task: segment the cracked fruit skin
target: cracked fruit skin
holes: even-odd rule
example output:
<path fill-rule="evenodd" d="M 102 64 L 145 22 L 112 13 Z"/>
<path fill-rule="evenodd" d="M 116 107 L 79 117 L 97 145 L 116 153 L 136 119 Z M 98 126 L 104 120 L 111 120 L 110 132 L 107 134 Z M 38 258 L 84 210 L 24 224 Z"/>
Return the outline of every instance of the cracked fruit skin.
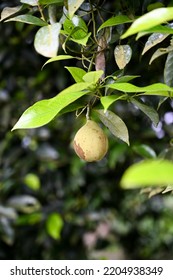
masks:
<path fill-rule="evenodd" d="M 74 138 L 73 146 L 76 153 L 80 158 L 88 162 L 98 161 L 102 159 L 106 154 L 108 149 L 108 139 L 101 128 L 100 127 L 96 122 L 91 120 L 87 120 L 86 124 L 79 129 Z"/>

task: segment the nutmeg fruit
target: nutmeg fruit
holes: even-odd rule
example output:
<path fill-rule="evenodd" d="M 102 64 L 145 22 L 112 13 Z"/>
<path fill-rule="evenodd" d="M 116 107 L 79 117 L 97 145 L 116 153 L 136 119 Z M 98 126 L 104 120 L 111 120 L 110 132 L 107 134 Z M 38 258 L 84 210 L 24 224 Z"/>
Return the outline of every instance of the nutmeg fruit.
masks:
<path fill-rule="evenodd" d="M 96 122 L 91 120 L 87 120 L 86 124 L 79 129 L 74 138 L 73 145 L 75 151 L 78 156 L 82 159 L 88 162 L 98 161 L 102 159 L 106 154 L 108 149 L 108 139 L 107 137 L 101 128 Z"/>

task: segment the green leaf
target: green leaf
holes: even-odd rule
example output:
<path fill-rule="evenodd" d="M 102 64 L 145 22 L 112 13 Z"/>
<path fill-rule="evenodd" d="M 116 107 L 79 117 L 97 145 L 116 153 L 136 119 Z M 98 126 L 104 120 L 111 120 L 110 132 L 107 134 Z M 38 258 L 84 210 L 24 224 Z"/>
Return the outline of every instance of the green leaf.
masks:
<path fill-rule="evenodd" d="M 124 69 L 124 68 L 129 62 L 131 58 L 132 54 L 132 50 L 130 46 L 128 45 L 117 45 L 114 50 L 114 54 L 115 60 L 119 68 L 120 69 Z"/>
<path fill-rule="evenodd" d="M 69 71 L 75 81 L 75 82 L 79 83 L 77 82 L 83 82 L 83 77 L 86 73 L 86 71 L 81 68 L 77 67 L 66 67 L 68 66 L 64 67 Z"/>
<path fill-rule="evenodd" d="M 63 25 L 64 31 L 68 34 L 74 39 L 81 39 L 85 38 L 88 32 L 88 28 L 84 20 L 78 16 L 76 14 L 71 20 L 67 18 L 64 22 Z"/>
<path fill-rule="evenodd" d="M 48 26 L 47 22 L 44 21 L 37 17 L 27 14 L 25 15 L 20 15 L 9 19 L 4 22 L 6 22 L 15 21 L 25 23 L 34 25 L 39 26 L 44 26 L 46 29 L 47 24 Z"/>
<path fill-rule="evenodd" d="M 22 10 L 23 6 L 24 5 L 19 5 L 21 6 L 11 7 L 6 7 L 2 10 L 1 14 L 1 18 L 0 21 L 1 21 L 17 13 L 21 10 Z"/>
<path fill-rule="evenodd" d="M 136 145 L 131 148 L 138 154 L 144 158 L 148 159 L 155 158 L 156 158 L 156 154 L 154 150 L 149 146 L 144 144 L 139 144 L 141 145 Z"/>
<path fill-rule="evenodd" d="M 150 49 L 161 42 L 169 36 L 169 34 L 155 33 L 154 33 L 150 36 L 149 37 L 146 43 L 145 44 L 142 54 L 143 55 Z"/>
<path fill-rule="evenodd" d="M 150 64 L 156 59 L 161 56 L 170 52 L 173 51 L 173 46 L 169 46 L 166 48 L 160 48 L 155 51 L 150 60 L 149 63 Z"/>
<path fill-rule="evenodd" d="M 130 27 L 121 37 L 121 39 L 127 38 L 127 37 L 139 32 L 144 31 L 145 31 L 148 29 L 158 25 L 164 23 L 173 19 L 173 7 L 168 7 L 170 8 L 159 8 L 151 11 L 143 15 L 134 21 Z"/>
<path fill-rule="evenodd" d="M 119 15 L 114 17 L 113 17 L 107 20 L 99 27 L 98 31 L 99 31 L 104 28 L 109 27 L 115 26 L 121 24 L 133 22 L 133 20 L 124 15 Z"/>
<path fill-rule="evenodd" d="M 36 212 L 35 213 L 27 214 L 23 214 L 19 216 L 16 222 L 16 223 L 18 226 L 27 225 L 27 226 L 30 225 L 34 225 L 38 223 L 42 220 L 43 216 L 42 218 L 42 213 Z"/>
<path fill-rule="evenodd" d="M 48 217 L 46 221 L 46 228 L 48 233 L 53 239 L 58 240 L 59 240 L 61 236 L 61 232 L 64 225 L 63 219 L 62 218 L 60 214 L 56 213 L 51 213 Z"/>
<path fill-rule="evenodd" d="M 34 45 L 36 51 L 40 54 L 46 57 L 52 57 L 56 56 L 59 46 L 59 35 L 61 27 L 61 25 L 60 23 L 56 23 L 54 24 L 42 27 L 38 30 L 35 36 Z"/>
<path fill-rule="evenodd" d="M 91 35 L 91 33 L 88 33 L 86 36 L 80 39 L 74 39 L 70 38 L 70 40 L 76 43 L 81 45 L 86 46 L 87 43 L 89 38 Z"/>
<path fill-rule="evenodd" d="M 61 0 L 40 0 L 38 1 L 40 5 L 47 5 L 56 4 L 63 5 L 63 2 L 65 1 Z"/>
<path fill-rule="evenodd" d="M 140 109 L 144 114 L 148 116 L 155 126 L 157 126 L 159 122 L 159 116 L 157 112 L 156 113 L 155 109 L 142 103 L 143 102 L 136 100 L 138 99 L 132 98 L 130 99 L 132 103 Z"/>
<path fill-rule="evenodd" d="M 102 122 L 110 131 L 114 136 L 120 139 L 129 145 L 129 139 L 128 130 L 125 124 L 121 118 L 114 113 L 108 110 L 105 113 L 104 110 L 100 109 L 101 110 L 96 110 L 96 112 L 98 115 L 98 116 Z"/>
<path fill-rule="evenodd" d="M 139 87 L 134 85 L 130 83 L 120 83 L 116 82 L 118 83 L 108 84 L 107 83 L 106 87 L 115 89 L 120 91 L 127 92 L 153 92 L 162 91 L 169 92 L 173 92 L 173 88 L 170 87 L 166 85 L 161 83 L 157 83 L 147 86 L 143 87 Z"/>
<path fill-rule="evenodd" d="M 37 190 L 40 189 L 40 181 L 38 176 L 32 173 L 27 174 L 24 178 L 24 182 L 27 186 L 33 190 Z"/>
<path fill-rule="evenodd" d="M 157 160 L 152 159 L 154 160 L 145 160 L 141 162 L 135 164 L 129 167 L 124 173 L 120 183 L 123 188 L 127 189 L 132 188 L 147 187 L 151 187 L 151 186 L 155 187 L 171 185 L 173 184 L 173 164 L 171 161 L 165 160 Z"/>
<path fill-rule="evenodd" d="M 87 91 L 81 91 L 88 88 L 91 84 L 90 83 L 86 83 L 82 82 L 84 83 L 78 83 L 71 86 L 67 88 L 61 92 L 56 96 L 50 99 L 38 101 L 32 106 L 27 109 L 22 115 L 19 119 L 18 121 L 12 129 L 13 130 L 18 129 L 22 129 L 27 128 L 25 129 L 39 127 L 44 125 L 51 121 L 60 111 L 70 104 L 84 95 L 88 93 Z"/>
<path fill-rule="evenodd" d="M 165 33 L 169 35 L 172 34 L 173 34 L 173 29 L 168 26 L 170 25 L 165 26 L 160 25 L 153 27 L 149 29 L 147 29 L 146 33 L 145 31 L 143 32 L 139 32 L 136 37 L 136 40 L 138 40 L 138 39 L 151 33 L 158 33 L 165 34 Z"/>
<path fill-rule="evenodd" d="M 116 94 L 114 95 L 105 96 L 101 97 L 101 98 L 100 100 L 102 105 L 103 105 L 105 112 L 109 107 L 109 106 L 118 100 L 123 99 L 124 99 L 125 95 L 120 94 Z"/>
<path fill-rule="evenodd" d="M 87 73 L 83 76 L 83 81 L 91 83 L 96 84 L 103 74 L 103 71 L 101 70 L 97 70 L 99 71 L 91 71 Z"/>
<path fill-rule="evenodd" d="M 72 18 L 74 14 L 82 4 L 84 1 L 85 0 L 68 0 L 68 7 L 69 17 Z"/>
<path fill-rule="evenodd" d="M 164 72 L 164 81 L 167 85 L 172 87 L 173 85 L 173 74 L 172 76 L 173 70 L 173 51 L 172 51 L 168 53 L 167 58 L 165 63 Z"/>
<path fill-rule="evenodd" d="M 46 64 L 57 61 L 69 59 L 73 59 L 76 58 L 70 55 L 57 55 L 59 56 L 55 56 L 46 61 L 46 63 L 43 63 L 45 64 L 41 67 L 43 68 Z"/>
<path fill-rule="evenodd" d="M 136 78 L 141 77 L 138 75 L 134 76 L 136 75 L 124 75 L 126 76 L 119 77 L 118 76 L 116 81 L 115 79 L 115 83 L 121 83 L 124 82 L 122 83 L 128 82 Z"/>

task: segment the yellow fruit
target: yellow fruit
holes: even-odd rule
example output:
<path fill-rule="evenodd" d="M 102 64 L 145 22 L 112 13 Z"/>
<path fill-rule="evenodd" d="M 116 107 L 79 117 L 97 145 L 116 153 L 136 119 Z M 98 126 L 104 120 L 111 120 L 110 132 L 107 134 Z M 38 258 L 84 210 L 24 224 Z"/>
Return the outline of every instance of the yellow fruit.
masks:
<path fill-rule="evenodd" d="M 101 160 L 106 154 L 108 149 L 108 140 L 102 129 L 99 127 L 97 123 L 91 120 L 87 120 L 86 124 L 79 129 L 74 138 L 73 146 L 76 153 L 80 158 L 88 162 L 97 161 Z"/>

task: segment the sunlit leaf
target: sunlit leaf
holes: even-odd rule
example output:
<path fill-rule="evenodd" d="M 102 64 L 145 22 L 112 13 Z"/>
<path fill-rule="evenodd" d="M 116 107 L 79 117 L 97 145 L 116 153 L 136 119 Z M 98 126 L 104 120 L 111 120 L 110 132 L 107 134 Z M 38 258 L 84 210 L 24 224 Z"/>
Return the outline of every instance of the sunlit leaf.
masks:
<path fill-rule="evenodd" d="M 27 174 L 24 178 L 24 182 L 29 188 L 33 190 L 37 190 L 40 189 L 40 182 L 39 178 L 36 174 L 31 173 Z"/>
<path fill-rule="evenodd" d="M 83 76 L 83 81 L 91 83 L 96 84 L 103 74 L 103 71 L 101 70 L 97 70 L 99 71 L 91 71 L 87 73 Z"/>
<path fill-rule="evenodd" d="M 124 69 L 124 68 L 129 62 L 131 58 L 132 54 L 132 50 L 130 46 L 128 45 L 119 45 L 117 46 L 116 46 L 114 50 L 114 54 L 115 60 L 119 68 L 120 69 Z"/>
<path fill-rule="evenodd" d="M 152 186 L 156 187 L 163 186 L 172 185 L 173 183 L 173 162 L 166 160 L 158 160 L 154 159 L 152 160 L 145 160 L 141 162 L 135 164 L 129 167 L 125 172 L 121 180 L 121 186 L 126 189 L 131 188 L 147 187 Z"/>
<path fill-rule="evenodd" d="M 154 33 L 150 36 L 149 37 L 146 43 L 145 44 L 142 54 L 143 55 L 150 49 L 161 42 L 169 36 L 169 34 L 155 33 Z"/>
<path fill-rule="evenodd" d="M 168 27 L 172 25 L 170 24 L 166 25 L 160 25 L 153 27 L 149 29 L 146 30 L 148 31 L 139 32 L 136 37 L 136 40 L 138 40 L 138 39 L 151 33 L 155 33 L 168 34 L 168 35 L 173 34 L 173 29 L 170 27 Z"/>
<path fill-rule="evenodd" d="M 87 43 L 89 38 L 91 35 L 91 33 L 88 33 L 86 36 L 80 39 L 69 39 L 72 41 L 76 43 L 81 45 L 86 46 Z"/>
<path fill-rule="evenodd" d="M 15 195 L 17 196 L 13 196 L 8 199 L 7 204 L 9 206 L 15 208 L 15 209 L 20 211 L 24 213 L 30 213 L 35 212 L 35 211 L 40 209 L 41 206 L 39 201 L 34 197 L 30 195 Z"/>
<path fill-rule="evenodd" d="M 134 98 L 131 98 L 131 102 L 141 110 L 144 114 L 148 116 L 155 126 L 157 126 L 159 122 L 159 116 L 155 109 L 152 107 L 148 106 L 140 101 Z"/>
<path fill-rule="evenodd" d="M 72 18 L 74 14 L 82 4 L 84 1 L 85 0 L 68 0 L 68 7 L 69 17 Z"/>
<path fill-rule="evenodd" d="M 88 28 L 84 20 L 78 16 L 76 15 L 71 18 L 73 19 L 68 19 L 67 17 L 63 24 L 64 31 L 68 34 L 70 34 L 73 39 L 80 39 L 85 38 L 88 32 Z"/>
<path fill-rule="evenodd" d="M 62 217 L 61 218 L 60 214 L 56 213 L 51 213 L 48 217 L 46 223 L 46 228 L 49 235 L 53 238 L 57 240 L 60 239 L 61 235 L 62 227 L 63 229 L 64 223 Z"/>
<path fill-rule="evenodd" d="M 109 108 L 109 106 L 118 100 L 123 99 L 124 99 L 124 95 L 120 94 L 115 94 L 117 95 L 113 95 L 105 96 L 101 97 L 101 98 L 100 100 L 103 106 L 105 111 Z"/>
<path fill-rule="evenodd" d="M 34 45 L 35 48 L 38 53 L 46 57 L 52 57 L 56 56 L 59 46 L 59 35 L 61 27 L 61 25 L 60 23 L 56 23 L 54 24 L 42 27 L 38 30 L 35 36 Z"/>
<path fill-rule="evenodd" d="M 4 22 L 6 22 L 15 21 L 25 23 L 34 25 L 39 26 L 43 26 L 41 27 L 47 28 L 47 24 L 48 26 L 47 22 L 44 21 L 37 17 L 27 14 L 25 15 L 20 15 L 9 19 Z"/>
<path fill-rule="evenodd" d="M 59 56 L 55 56 L 46 61 L 46 64 L 45 62 L 42 68 L 47 64 L 53 62 L 63 60 L 69 59 L 73 59 L 76 58 L 70 55 L 57 55 Z"/>
<path fill-rule="evenodd" d="M 165 190 L 161 192 L 163 193 L 172 192 L 173 190 L 173 185 L 171 186 L 172 185 L 168 186 L 167 185 L 166 189 L 163 189 Z"/>
<path fill-rule="evenodd" d="M 115 26 L 120 24 L 129 23 L 133 21 L 133 20 L 128 17 L 124 15 L 119 15 L 114 17 L 113 17 L 107 20 L 99 27 L 98 31 L 99 31 L 104 28 L 107 27 Z"/>
<path fill-rule="evenodd" d="M 170 87 L 166 85 L 161 83 L 157 83 L 147 86 L 143 87 L 139 87 L 134 85 L 130 83 L 120 83 L 116 82 L 118 83 L 108 84 L 105 86 L 111 88 L 121 91 L 126 92 L 153 92 L 162 91 L 169 92 L 173 92 L 173 88 Z"/>
<path fill-rule="evenodd" d="M 120 139 L 129 145 L 129 139 L 128 130 L 125 124 L 121 118 L 114 113 L 108 110 L 105 113 L 104 110 L 100 109 L 101 110 L 96 110 L 96 112 L 98 115 L 98 116 L 102 122 L 110 131 L 114 136 Z"/>
<path fill-rule="evenodd" d="M 38 0 L 38 3 L 41 5 L 47 5 L 56 4 L 63 5 L 63 2 L 65 1 L 61 0 Z"/>
<path fill-rule="evenodd" d="M 164 81 L 166 85 L 167 83 L 167 85 L 172 87 L 173 85 L 173 74 L 172 76 L 173 70 L 173 51 L 172 51 L 168 53 L 167 58 L 165 63 L 164 72 Z"/>
<path fill-rule="evenodd" d="M 83 69 L 78 67 L 66 67 L 68 66 L 64 67 L 68 70 L 74 79 L 76 83 L 77 81 L 77 83 L 79 82 L 83 82 L 83 77 L 86 73 L 87 72 Z"/>
<path fill-rule="evenodd" d="M 11 207 L 8 207 L 0 205 L 0 216 L 3 217 L 13 220 L 16 220 L 18 216 L 18 215 L 15 209 Z"/>
<path fill-rule="evenodd" d="M 2 10 L 1 14 L 1 18 L 0 21 L 1 21 L 19 12 L 23 7 L 23 5 L 19 5 L 21 6 L 11 7 L 6 7 Z"/>
<path fill-rule="evenodd" d="M 148 29 L 160 24 L 164 23 L 173 19 L 173 7 L 168 7 L 170 8 L 159 8 L 151 11 L 143 15 L 134 21 L 130 27 L 121 37 L 123 39 L 134 34 L 142 31 L 146 31 Z"/>
<path fill-rule="evenodd" d="M 27 4 L 33 6 L 37 6 L 38 4 L 38 0 L 20 0 L 21 3 Z"/>
<path fill-rule="evenodd" d="M 46 124 L 52 120 L 60 111 L 70 104 L 84 95 L 88 92 L 83 90 L 88 88 L 91 84 L 92 83 L 86 83 L 82 82 L 84 83 L 78 83 L 71 86 L 67 88 L 54 97 L 46 100 L 42 100 L 37 102 L 32 106 L 30 107 L 24 112 L 15 125 L 12 130 L 19 129 L 30 128 L 34 128 L 42 126 Z"/>
<path fill-rule="evenodd" d="M 160 48 L 155 51 L 150 60 L 149 63 L 150 64 L 156 59 L 161 56 L 170 52 L 173 51 L 173 46 L 169 46 L 166 48 Z"/>

